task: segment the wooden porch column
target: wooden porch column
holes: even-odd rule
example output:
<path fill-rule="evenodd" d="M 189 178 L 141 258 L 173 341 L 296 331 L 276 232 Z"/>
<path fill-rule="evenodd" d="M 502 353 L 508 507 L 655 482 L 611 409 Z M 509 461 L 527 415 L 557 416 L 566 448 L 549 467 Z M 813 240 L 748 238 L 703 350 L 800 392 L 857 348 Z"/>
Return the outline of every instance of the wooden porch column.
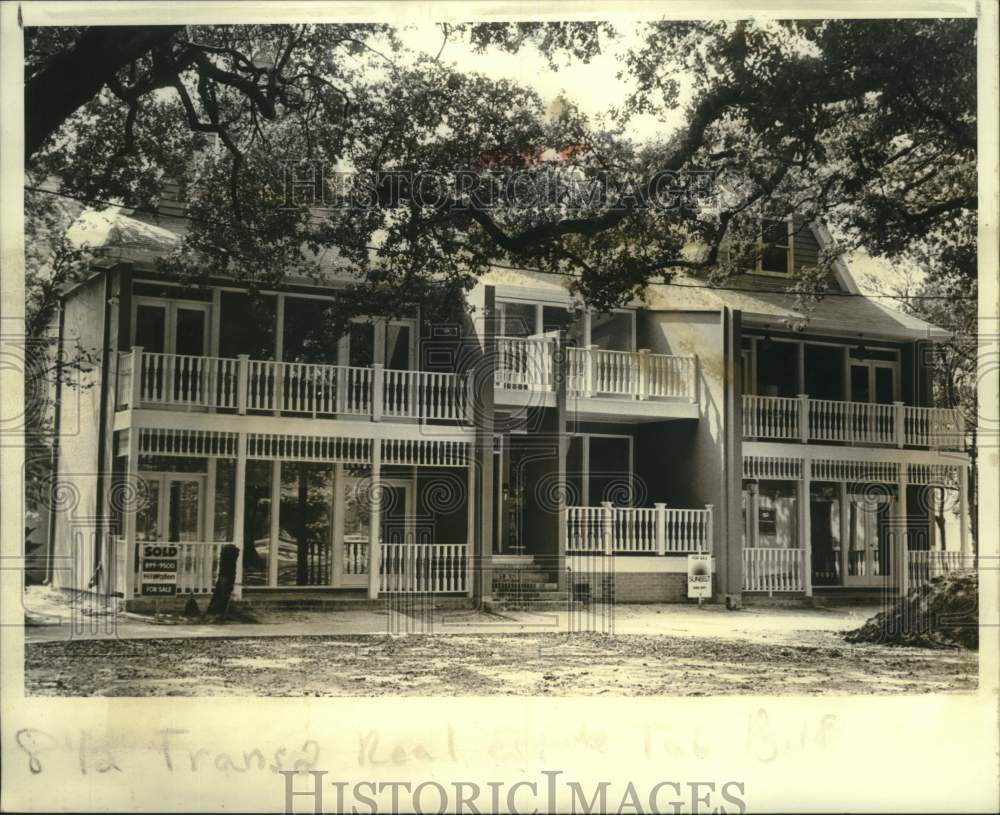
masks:
<path fill-rule="evenodd" d="M 908 590 L 908 541 L 907 530 L 908 526 L 907 489 L 908 484 L 907 465 L 901 461 L 899 468 L 898 488 L 896 519 L 896 543 L 895 550 L 898 573 L 897 582 L 901 596 L 905 596 Z"/>
<path fill-rule="evenodd" d="M 237 438 L 237 450 L 234 483 L 235 494 L 234 499 L 234 520 L 233 543 L 240 549 L 240 556 L 237 563 L 233 597 L 239 600 L 242 596 L 244 548 L 246 479 L 247 444 L 247 433 L 239 432 Z"/>
<path fill-rule="evenodd" d="M 468 448 L 467 481 L 467 497 L 466 501 L 467 523 L 466 562 L 465 570 L 466 595 L 471 598 L 474 596 L 474 582 L 473 563 L 475 547 L 475 485 L 475 469 L 474 465 L 475 459 L 473 446 L 471 443 Z"/>
<path fill-rule="evenodd" d="M 137 466 L 138 462 L 139 432 L 138 428 L 133 423 L 128 430 L 128 439 L 124 477 L 126 485 L 131 484 L 134 488 L 133 493 L 136 497 L 124 511 L 124 527 L 123 534 L 126 553 L 125 566 L 124 597 L 126 601 L 131 599 L 137 595 L 136 578 L 136 569 L 137 565 L 135 557 L 136 539 L 136 527 L 139 495 Z"/>
<path fill-rule="evenodd" d="M 278 544 L 280 533 L 281 476 L 281 461 L 276 459 L 272 462 L 271 475 L 268 550 L 268 565 L 267 586 L 276 587 L 278 583 Z"/>
<path fill-rule="evenodd" d="M 802 562 L 803 566 L 803 583 L 805 590 L 805 596 L 809 597 L 813 596 L 812 577 L 811 550 L 811 505 L 810 496 L 811 492 L 810 463 L 810 459 L 803 459 L 802 466 L 803 470 L 800 485 L 802 529 L 801 539 L 803 548 Z"/>
<path fill-rule="evenodd" d="M 377 599 L 379 595 L 380 576 L 381 516 L 381 485 L 380 481 L 381 467 L 381 440 L 377 438 L 372 440 L 370 491 L 369 549 L 368 564 L 368 595 L 370 599 Z"/>
<path fill-rule="evenodd" d="M 969 465 L 964 464 L 957 466 L 957 473 L 959 496 L 960 544 L 960 551 L 963 557 L 963 567 L 966 565 L 964 561 L 971 551 L 968 485 Z"/>

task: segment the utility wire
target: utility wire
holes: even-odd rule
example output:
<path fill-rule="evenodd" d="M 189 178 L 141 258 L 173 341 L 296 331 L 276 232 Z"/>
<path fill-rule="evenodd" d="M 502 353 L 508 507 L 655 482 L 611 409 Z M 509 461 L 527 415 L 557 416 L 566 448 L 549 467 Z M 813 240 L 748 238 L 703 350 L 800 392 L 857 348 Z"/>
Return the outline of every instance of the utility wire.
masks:
<path fill-rule="evenodd" d="M 54 196 L 89 204 L 120 208 L 161 218 L 171 218 L 194 221 L 193 217 L 185 213 L 175 214 L 165 214 L 154 210 L 120 204 L 26 185 L 25 190 Z M 975 301 L 979 299 L 975 296 L 961 295 L 899 295 L 836 291 L 824 291 L 817 294 L 821 297 L 852 297 L 870 299 L 888 299 L 896 301 L 917 300 L 944 300 L 953 301 L 966 300 Z M 655 284 L 679 288 L 688 288 L 756 294 L 777 294 L 786 296 L 807 295 L 808 293 L 785 289 L 775 289 L 690 283 L 681 283 L 663 280 Z M 506 265 L 498 262 L 491 262 L 491 266 L 500 269 L 578 279 L 579 275 L 569 272 L 563 272 Z M 374 251 L 388 251 L 393 254 L 409 257 L 410 253 L 386 249 L 366 244 L 343 244 L 352 248 Z"/>

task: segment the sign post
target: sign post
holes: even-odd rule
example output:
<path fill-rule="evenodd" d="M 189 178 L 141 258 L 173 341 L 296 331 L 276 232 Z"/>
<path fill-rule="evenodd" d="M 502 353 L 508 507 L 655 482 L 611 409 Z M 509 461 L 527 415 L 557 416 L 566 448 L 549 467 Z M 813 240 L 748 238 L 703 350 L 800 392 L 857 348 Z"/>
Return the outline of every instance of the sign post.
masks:
<path fill-rule="evenodd" d="M 687 573 L 688 599 L 697 598 L 700 606 L 704 597 L 711 598 L 712 594 L 711 589 L 711 555 L 707 553 L 693 553 L 688 555 L 687 566 Z"/>

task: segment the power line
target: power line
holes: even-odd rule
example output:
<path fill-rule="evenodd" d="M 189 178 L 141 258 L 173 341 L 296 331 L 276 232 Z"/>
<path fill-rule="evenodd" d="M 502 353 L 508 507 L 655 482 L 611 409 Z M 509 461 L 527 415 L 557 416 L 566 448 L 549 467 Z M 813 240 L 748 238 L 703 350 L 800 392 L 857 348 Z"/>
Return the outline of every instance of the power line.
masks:
<path fill-rule="evenodd" d="M 125 209 L 162 218 L 172 218 L 193 221 L 197 220 L 185 213 L 165 214 L 154 210 L 130 206 L 26 185 L 25 190 L 59 197 L 84 203 Z M 868 299 L 888 299 L 896 301 L 917 300 L 977 301 L 977 296 L 950 295 L 899 295 L 836 291 L 824 291 L 817 296 L 824 297 L 852 297 Z M 775 289 L 675 282 L 664 280 L 654 284 L 679 288 L 688 288 L 756 294 L 776 294 L 791 297 L 801 294 L 808 297 L 808 293 L 785 289 Z M 500 269 L 578 279 L 579 275 L 572 273 L 513 266 L 491 261 L 489 265 Z M 352 244 L 341 242 L 348 247 L 376 251 L 388 251 L 393 254 L 409 257 L 410 253 L 384 249 L 380 247 L 364 244 Z"/>

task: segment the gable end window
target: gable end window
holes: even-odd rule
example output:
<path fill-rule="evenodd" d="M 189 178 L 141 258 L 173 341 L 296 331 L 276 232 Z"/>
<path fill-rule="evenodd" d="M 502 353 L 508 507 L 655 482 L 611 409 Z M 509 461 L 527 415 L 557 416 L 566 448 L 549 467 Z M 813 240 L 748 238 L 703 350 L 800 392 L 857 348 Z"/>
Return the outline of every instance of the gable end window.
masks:
<path fill-rule="evenodd" d="M 756 272 L 763 275 L 778 276 L 790 276 L 793 272 L 794 263 L 793 246 L 793 233 L 791 220 L 786 219 L 778 220 L 764 219 L 761 226 L 760 249 Z"/>

